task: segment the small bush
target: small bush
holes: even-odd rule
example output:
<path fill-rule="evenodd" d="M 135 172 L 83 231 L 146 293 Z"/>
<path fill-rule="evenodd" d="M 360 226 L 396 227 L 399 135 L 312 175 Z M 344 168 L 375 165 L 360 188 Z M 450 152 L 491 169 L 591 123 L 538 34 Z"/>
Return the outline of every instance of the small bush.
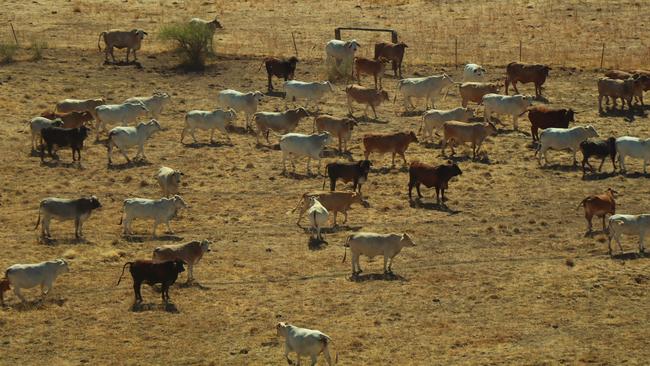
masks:
<path fill-rule="evenodd" d="M 184 24 L 173 24 L 164 26 L 161 30 L 159 36 L 162 40 L 175 42 L 179 49 L 183 53 L 185 60 L 183 66 L 191 70 L 203 70 L 205 67 L 205 62 L 206 58 L 212 38 L 212 31 L 206 27 L 200 24 L 193 24 L 188 23 Z"/>
<path fill-rule="evenodd" d="M 14 57 L 16 53 L 18 50 L 18 46 L 14 44 L 2 42 L 0 42 L 0 63 L 4 64 L 8 63 L 12 63 L 14 61 Z"/>
<path fill-rule="evenodd" d="M 48 45 L 46 41 L 33 40 L 29 48 L 32 52 L 32 60 L 35 61 L 41 60 L 43 56 L 43 50 L 48 48 Z"/>

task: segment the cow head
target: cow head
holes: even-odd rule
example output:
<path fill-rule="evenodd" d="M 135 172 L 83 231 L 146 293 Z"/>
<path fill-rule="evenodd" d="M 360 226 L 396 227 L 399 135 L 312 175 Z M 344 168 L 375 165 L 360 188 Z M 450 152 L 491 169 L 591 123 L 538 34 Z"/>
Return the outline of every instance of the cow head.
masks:
<path fill-rule="evenodd" d="M 130 32 L 134 34 L 141 40 L 142 40 L 146 34 L 147 36 L 148 34 L 148 33 L 142 30 L 138 29 L 134 29 Z"/>
<path fill-rule="evenodd" d="M 331 83 L 329 81 L 325 81 L 321 83 L 324 85 L 327 85 L 329 88 L 330 92 L 334 93 L 334 90 Z"/>
<path fill-rule="evenodd" d="M 575 117 L 575 113 L 572 109 L 568 109 L 565 114 L 566 118 L 567 121 L 571 122 L 575 122 L 574 115 Z"/>
<path fill-rule="evenodd" d="M 484 124 L 484 125 L 487 130 L 488 134 L 487 135 L 489 136 L 496 135 L 498 131 L 495 125 L 491 122 L 488 122 Z"/>
<path fill-rule="evenodd" d="M 401 48 L 403 49 L 408 48 L 407 44 L 404 43 L 404 42 L 400 42 L 396 44 L 396 47 Z"/>
<path fill-rule="evenodd" d="M 229 108 L 227 112 L 227 113 L 229 120 L 230 121 L 234 121 L 237 117 L 236 111 L 231 108 Z"/>
<path fill-rule="evenodd" d="M 324 131 L 321 133 L 317 135 L 322 139 L 322 147 L 330 143 L 331 137 L 330 133 L 326 131 Z"/>
<path fill-rule="evenodd" d="M 449 172 L 452 177 L 460 175 L 462 175 L 462 172 L 458 165 L 450 160 L 448 160 L 446 165 L 449 169 Z"/>
<path fill-rule="evenodd" d="M 57 266 L 57 274 L 70 272 L 69 271 L 69 266 L 68 262 L 64 259 L 63 259 L 59 258 L 61 259 L 57 259 L 53 262 L 55 262 Z"/>
<path fill-rule="evenodd" d="M 255 92 L 252 92 L 253 97 L 257 103 L 261 102 L 263 100 L 264 94 L 262 92 L 258 91 L 253 91 Z"/>
<path fill-rule="evenodd" d="M 182 198 L 182 197 L 178 195 L 174 195 L 172 199 L 174 201 L 174 205 L 177 210 L 183 208 L 189 208 L 189 207 L 186 203 Z"/>
<path fill-rule="evenodd" d="M 287 58 L 287 62 L 291 65 L 291 67 L 295 69 L 296 65 L 299 61 L 297 57 L 293 56 L 288 59 Z"/>
<path fill-rule="evenodd" d="M 378 91 L 378 92 L 380 96 L 382 101 L 389 101 L 389 97 L 388 92 L 384 90 L 383 90 Z"/>
<path fill-rule="evenodd" d="M 299 120 L 301 118 L 308 117 L 309 115 L 308 111 L 305 108 L 301 107 L 300 107 L 296 109 L 295 108 L 294 113 L 298 116 Z"/>
<path fill-rule="evenodd" d="M 604 192 L 608 193 L 611 197 L 616 198 L 616 195 L 619 193 L 611 188 L 606 188 L 608 189 Z"/>
<path fill-rule="evenodd" d="M 419 142 L 416 135 L 413 131 L 410 131 L 408 137 L 409 135 L 409 142 L 419 143 Z"/>
<path fill-rule="evenodd" d="M 346 42 L 345 43 L 345 47 L 350 50 L 351 50 L 352 53 L 354 53 L 361 47 L 358 42 L 354 39 L 351 40 Z"/>
<path fill-rule="evenodd" d="M 212 242 L 209 240 L 205 239 L 201 241 L 201 252 L 203 253 L 207 252 L 211 252 L 211 250 L 209 247 L 209 246 Z"/>
<path fill-rule="evenodd" d="M 84 126 L 81 126 L 76 129 L 79 131 L 79 136 L 84 140 L 86 139 L 90 130 L 88 127 Z"/>
<path fill-rule="evenodd" d="M 309 207 L 311 207 L 318 203 L 320 206 L 320 203 L 317 198 L 316 196 L 311 196 L 313 197 L 310 197 Z"/>
<path fill-rule="evenodd" d="M 589 125 L 588 125 L 584 127 L 584 128 L 587 134 L 587 138 L 593 137 L 597 137 L 599 136 L 597 132 L 593 126 Z"/>
<path fill-rule="evenodd" d="M 362 172 L 366 177 L 369 172 L 372 164 L 369 160 L 368 160 L 361 160 L 357 163 Z"/>
<path fill-rule="evenodd" d="M 408 234 L 404 233 L 403 233 L 400 240 L 400 243 L 402 247 L 414 247 L 415 245 L 415 244 L 412 239 Z"/>
<path fill-rule="evenodd" d="M 93 209 L 97 209 L 102 207 L 102 206 L 97 197 L 93 195 L 92 194 L 89 198 L 88 196 L 88 200 L 90 204 L 90 208 Z"/>
<path fill-rule="evenodd" d="M 174 170 L 173 175 L 172 173 L 172 178 L 175 183 L 175 184 L 179 184 L 181 180 L 181 176 L 184 176 L 184 173 L 178 170 Z"/>
<path fill-rule="evenodd" d="M 278 322 L 276 326 L 277 335 L 280 336 L 287 337 L 288 333 L 288 329 L 290 326 L 290 324 L 283 322 Z"/>
<path fill-rule="evenodd" d="M 217 19 L 215 16 L 215 19 L 209 22 L 208 23 L 211 29 L 215 30 L 218 29 L 223 29 L 222 25 L 221 24 Z"/>
<path fill-rule="evenodd" d="M 138 126 L 144 125 L 152 130 L 151 133 L 162 131 L 162 128 L 158 121 L 154 119 L 151 119 L 151 120 L 145 123 L 146 122 L 141 122 Z"/>
<path fill-rule="evenodd" d="M 184 264 L 185 263 L 181 260 L 175 260 L 173 263 L 173 265 L 177 273 L 181 273 L 185 271 Z"/>
<path fill-rule="evenodd" d="M 170 99 L 170 95 L 168 93 L 159 91 L 155 91 L 153 95 L 155 97 L 159 99 L 165 100 L 169 100 Z"/>

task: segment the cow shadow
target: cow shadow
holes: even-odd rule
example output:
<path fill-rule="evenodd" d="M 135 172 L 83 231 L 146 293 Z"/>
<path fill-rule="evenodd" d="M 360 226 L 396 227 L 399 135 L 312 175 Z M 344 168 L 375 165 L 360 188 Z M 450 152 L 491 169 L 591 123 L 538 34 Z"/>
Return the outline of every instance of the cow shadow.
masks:
<path fill-rule="evenodd" d="M 420 146 L 421 146 L 427 149 L 438 149 L 442 147 L 442 143 L 441 142 L 437 142 L 439 143 L 428 141 L 426 142 L 422 141 L 424 142 L 420 142 Z"/>
<path fill-rule="evenodd" d="M 142 69 L 143 67 L 141 63 L 137 61 L 128 61 L 130 62 L 122 61 L 114 61 L 116 62 L 105 60 L 102 65 L 108 66 L 106 65 L 122 67 L 127 66 L 134 66 L 138 69 Z"/>
<path fill-rule="evenodd" d="M 331 234 L 343 231 L 356 231 L 360 230 L 363 226 L 359 226 L 341 225 L 337 224 L 336 226 L 330 227 L 321 228 L 321 233 L 324 234 Z M 302 228 L 305 233 L 310 234 L 312 233 L 312 229 L 309 227 L 298 226 Z"/>
<path fill-rule="evenodd" d="M 321 240 L 310 236 L 308 242 L 308 248 L 313 251 L 321 250 L 325 248 L 328 244 L 329 243 L 325 240 Z"/>
<path fill-rule="evenodd" d="M 598 112 L 600 116 L 605 117 L 622 117 L 625 121 L 630 122 L 634 122 L 637 117 L 647 118 L 645 110 L 638 107 L 636 107 L 630 110 L 628 109 L 624 109 L 609 107 L 605 107 L 603 110 Z"/>
<path fill-rule="evenodd" d="M 190 282 L 188 282 L 177 283 L 174 285 L 180 288 L 197 288 L 201 290 L 209 290 L 212 288 L 205 286 L 204 286 L 198 282 L 194 280 Z"/>
<path fill-rule="evenodd" d="M 211 142 L 198 142 L 188 143 L 190 144 L 183 143 L 183 146 L 189 148 L 198 149 L 206 147 L 216 148 L 223 147 L 232 147 L 235 145 L 231 142 L 227 142 L 213 141 Z"/>
<path fill-rule="evenodd" d="M 630 173 L 624 172 L 626 173 L 621 173 L 619 174 L 627 178 L 646 178 L 650 177 L 650 175 L 642 173 L 643 172 L 636 172 Z"/>
<path fill-rule="evenodd" d="M 384 121 L 377 118 L 372 118 L 368 116 L 364 115 L 359 117 L 355 117 L 352 113 L 351 115 L 349 112 L 347 116 L 351 118 L 357 122 L 373 123 L 378 124 L 387 124 L 390 122 L 388 121 Z"/>
<path fill-rule="evenodd" d="M 165 312 L 178 314 L 180 312 L 174 303 L 169 302 L 161 304 L 157 303 L 135 303 L 130 307 L 130 311 L 135 312 L 158 311 L 165 311 Z"/>
<path fill-rule="evenodd" d="M 424 202 L 419 197 L 414 200 L 409 201 L 410 207 L 416 209 L 420 208 L 422 209 L 436 211 L 443 212 L 447 213 L 451 215 L 455 215 L 463 212 L 459 210 L 453 210 L 447 206 L 444 202 L 439 203 L 433 202 Z"/>
<path fill-rule="evenodd" d="M 272 90 L 265 92 L 265 96 L 274 97 L 283 99 L 286 98 L 286 92 L 282 91 Z"/>
<path fill-rule="evenodd" d="M 372 273 L 368 274 L 359 274 L 348 277 L 348 280 L 352 282 L 357 282 L 380 281 L 400 281 L 404 282 L 408 281 L 406 278 L 398 274 L 390 273 L 386 273 L 382 274 L 378 273 Z"/>
<path fill-rule="evenodd" d="M 68 162 L 64 162 L 57 159 L 52 159 L 54 160 L 44 161 L 41 162 L 41 166 L 49 168 L 64 168 L 68 169 L 71 168 L 75 168 L 81 170 L 85 169 L 84 168 L 80 161 Z"/>
<path fill-rule="evenodd" d="M 58 239 L 43 237 L 38 237 L 38 243 L 45 245 L 51 246 L 71 244 L 91 244 L 93 243 L 82 237 L 80 238 L 62 238 Z"/>
<path fill-rule="evenodd" d="M 266 145 L 262 143 L 256 143 L 255 147 L 258 149 L 263 150 L 279 151 L 281 150 L 280 145 L 279 143 L 275 144 L 268 144 Z"/>
<path fill-rule="evenodd" d="M 5 304 L 5 307 L 11 309 L 21 312 L 35 311 L 40 310 L 46 309 L 48 305 L 56 305 L 60 307 L 64 305 L 68 301 L 63 298 L 51 298 L 47 297 L 44 299 L 40 298 L 35 300 L 30 300 L 23 302 L 21 301 L 14 304 Z"/>
<path fill-rule="evenodd" d="M 617 260 L 625 260 L 623 261 L 631 260 L 635 260 L 645 258 L 650 258 L 650 254 L 643 253 L 637 252 L 622 252 L 624 253 L 620 253 L 612 255 L 611 254 L 611 258 Z"/>
<path fill-rule="evenodd" d="M 485 152 L 480 152 L 477 158 L 473 158 L 469 155 L 460 155 L 446 156 L 441 154 L 440 156 L 455 163 L 464 162 L 472 162 L 489 165 L 493 163 Z"/>
<path fill-rule="evenodd" d="M 593 172 L 585 174 L 582 176 L 582 180 L 587 181 L 603 180 L 609 178 L 614 177 L 619 174 L 616 173 L 618 172 Z"/>
<path fill-rule="evenodd" d="M 575 165 L 551 164 L 546 164 L 548 165 L 544 165 L 540 166 L 540 169 L 554 171 L 567 172 L 571 172 L 578 171 L 580 168 L 577 164 Z"/>
<path fill-rule="evenodd" d="M 107 169 L 110 170 L 123 170 L 140 167 L 149 166 L 153 165 L 154 164 L 150 162 L 147 160 L 139 159 L 137 160 L 133 159 L 129 162 L 125 162 L 121 164 L 107 164 Z"/>
<path fill-rule="evenodd" d="M 130 234 L 128 235 L 122 235 L 122 238 L 126 241 L 130 243 L 143 243 L 149 241 L 170 241 L 175 242 L 182 241 L 183 237 L 178 236 L 169 234 L 155 236 L 145 235 Z"/>
<path fill-rule="evenodd" d="M 227 133 L 231 133 L 241 135 L 255 135 L 255 132 L 251 129 L 246 127 L 236 126 L 230 124 L 226 126 Z"/>
<path fill-rule="evenodd" d="M 282 176 L 291 179 L 295 180 L 299 180 L 314 179 L 314 178 L 319 179 L 324 177 L 319 173 L 317 174 L 309 173 L 311 174 L 304 174 L 293 172 L 286 172 L 279 174 Z"/>
<path fill-rule="evenodd" d="M 540 96 L 536 96 L 532 99 L 535 101 L 540 102 L 547 104 L 549 103 L 549 100 L 545 97 L 541 95 Z"/>
<path fill-rule="evenodd" d="M 340 157 L 345 159 L 348 161 L 354 161 L 354 159 L 351 151 L 346 151 L 342 152 L 335 148 L 327 148 L 322 151 L 321 157 L 325 158 L 329 158 Z"/>
<path fill-rule="evenodd" d="M 390 167 L 372 168 L 371 167 L 370 172 L 376 174 L 393 174 L 402 172 L 408 172 L 409 168 L 407 166 L 403 166 L 399 168 L 395 167 L 396 166 L 392 166 Z"/>
<path fill-rule="evenodd" d="M 421 110 L 413 109 L 415 110 L 410 110 L 402 111 L 399 115 L 399 116 L 404 117 L 413 117 L 420 116 L 426 112 L 426 110 Z"/>

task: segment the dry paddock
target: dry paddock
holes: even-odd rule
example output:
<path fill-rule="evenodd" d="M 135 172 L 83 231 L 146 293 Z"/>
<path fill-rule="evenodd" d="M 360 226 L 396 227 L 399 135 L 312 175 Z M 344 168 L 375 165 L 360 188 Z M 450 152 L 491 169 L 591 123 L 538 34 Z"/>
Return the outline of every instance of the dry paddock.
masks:
<path fill-rule="evenodd" d="M 322 187 L 322 177 L 282 177 L 280 151 L 255 145 L 254 136 L 232 134 L 234 146 L 205 144 L 209 135 L 198 131 L 201 145 L 180 145 L 184 111 L 214 108 L 217 91 L 226 88 L 264 90 L 266 74 L 258 70 L 261 58 L 238 55 L 218 56 L 204 74 L 186 74 L 170 68 L 178 58 L 169 52 L 142 50 L 143 69 L 103 66 L 91 42 L 89 47 L 57 47 L 47 50 L 45 60 L 0 66 L 0 160 L 3 170 L 0 192 L 0 235 L 3 251 L 0 267 L 61 257 L 69 258 L 72 270 L 59 278 L 48 301 L 21 306 L 12 294 L 5 295 L 8 306 L 0 311 L 0 364 L 125 364 L 236 365 L 283 364 L 283 341 L 275 335 L 275 322 L 284 321 L 321 330 L 333 337 L 332 350 L 338 354 L 341 365 L 522 364 L 646 364 L 650 356 L 647 333 L 650 262 L 635 255 L 637 238 L 624 238 L 625 255 L 609 258 L 604 234 L 584 238 L 585 220 L 576 206 L 585 196 L 611 187 L 620 192 L 619 213 L 647 213 L 648 178 L 640 174 L 641 162 L 629 159 L 630 176 L 600 174 L 583 179 L 565 152 L 550 152 L 551 166 L 538 168 L 529 135 L 512 131 L 510 122 L 485 144 L 486 160 L 458 159 L 464 174 L 450 182 L 448 210 L 435 206 L 434 191 L 425 189 L 422 208 L 408 205 L 406 171 L 387 168 L 391 157 L 372 155 L 374 166 L 365 189 L 371 208 L 354 207 L 347 225 L 325 235 L 328 244 L 318 249 L 310 248 L 307 233 L 295 225 L 295 215 L 290 213 L 302 193 Z M 173 99 L 159 121 L 168 129 L 154 136 L 145 148 L 150 164 L 125 167 L 115 154 L 116 168 L 107 169 L 105 147 L 90 140 L 83 154 L 83 169 L 70 165 L 70 150 L 61 150 L 62 163 L 41 165 L 38 157 L 30 155 L 25 121 L 63 97 L 103 95 L 114 103 L 135 95 L 149 95 L 154 89 L 168 91 Z M 130 281 L 114 286 L 125 261 L 149 257 L 155 246 L 204 238 L 213 239 L 213 252 L 206 255 L 194 272 L 202 287 L 174 287 L 169 291 L 177 312 L 168 312 L 160 306 L 160 293 L 144 288 L 145 306 L 142 311 L 131 311 L 133 296 Z M 593 124 L 602 136 L 650 136 L 646 113 L 597 115 L 595 71 L 554 66 L 544 91 L 552 106 L 569 106 L 579 111 L 577 124 Z M 151 239 L 151 222 L 135 222 L 136 238 L 122 238 L 117 224 L 124 197 L 160 197 L 153 175 L 161 164 L 182 170 L 187 174 L 181 193 L 192 207 L 171 224 L 177 235 Z M 394 260 L 395 280 L 381 277 L 382 260 L 361 261 L 365 272 L 360 281 L 349 280 L 350 262 L 341 263 L 344 238 L 355 230 L 410 233 L 418 246 L 406 249 Z M 74 242 L 71 222 L 51 225 L 56 242 L 39 244 L 34 226 L 39 199 L 49 196 L 72 197 L 95 193 L 104 206 L 85 225 L 86 242 Z M 420 117 L 402 116 L 400 104 L 380 106 L 378 122 L 361 122 L 351 144 L 354 159 L 361 157 L 360 138 L 363 133 L 418 130 Z M 445 162 L 436 144 L 412 144 L 406 157 L 432 163 Z M 301 61 L 296 78 L 303 80 L 321 79 L 324 74 L 320 59 Z M 339 116 L 346 113 L 342 82 L 335 85 L 336 93 L 323 103 L 322 110 Z M 444 68 L 438 64 L 407 65 L 404 76 L 436 74 Z M 271 97 L 263 102 L 261 110 L 285 109 L 285 101 Z M 439 106 L 452 107 L 460 104 L 456 90 Z M 392 100 L 396 80 L 386 77 L 385 84 Z M 311 132 L 311 119 L 301 122 L 298 132 Z M 503 67 L 489 67 L 491 75 L 503 76 Z M 446 71 L 458 80 L 458 70 L 446 67 Z M 458 154 L 465 157 L 469 149 L 460 147 Z M 519 126 L 528 133 L 525 116 Z M 298 173 L 304 173 L 305 163 L 298 163 Z M 33 300 L 38 292 L 32 289 L 27 296 Z M 532 84 L 521 89 L 532 94 Z"/>

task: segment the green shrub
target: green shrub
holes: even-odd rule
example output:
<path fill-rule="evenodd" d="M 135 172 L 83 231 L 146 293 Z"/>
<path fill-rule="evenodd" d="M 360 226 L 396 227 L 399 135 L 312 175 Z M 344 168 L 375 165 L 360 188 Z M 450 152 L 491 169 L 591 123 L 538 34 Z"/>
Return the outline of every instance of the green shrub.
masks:
<path fill-rule="evenodd" d="M 182 66 L 192 70 L 203 70 L 205 67 L 205 62 L 212 39 L 212 31 L 203 25 L 197 24 L 183 23 L 185 24 L 173 24 L 164 26 L 161 30 L 159 36 L 162 40 L 175 42 L 185 58 Z"/>
<path fill-rule="evenodd" d="M 32 52 L 32 60 L 35 61 L 41 60 L 43 56 L 43 50 L 48 48 L 48 45 L 46 41 L 33 40 L 29 48 Z"/>
<path fill-rule="evenodd" d="M 16 44 L 10 43 L 0 42 L 0 63 L 4 64 L 13 62 L 14 61 L 14 57 L 19 48 Z"/>

